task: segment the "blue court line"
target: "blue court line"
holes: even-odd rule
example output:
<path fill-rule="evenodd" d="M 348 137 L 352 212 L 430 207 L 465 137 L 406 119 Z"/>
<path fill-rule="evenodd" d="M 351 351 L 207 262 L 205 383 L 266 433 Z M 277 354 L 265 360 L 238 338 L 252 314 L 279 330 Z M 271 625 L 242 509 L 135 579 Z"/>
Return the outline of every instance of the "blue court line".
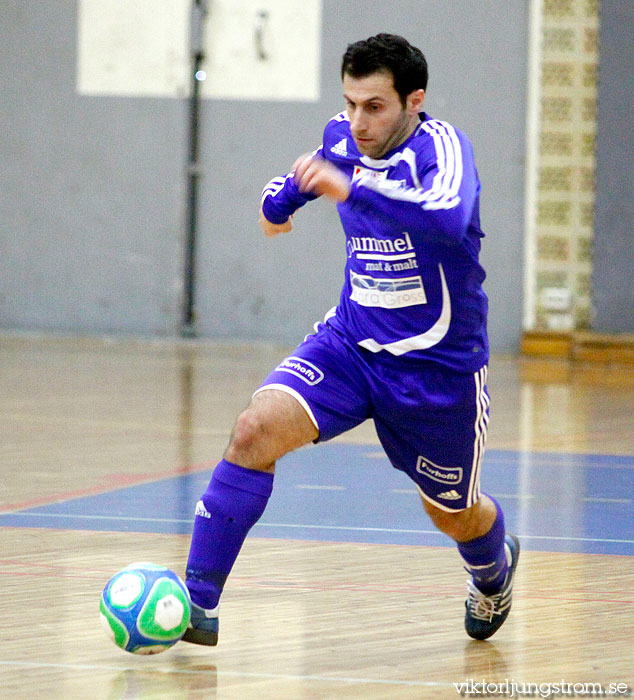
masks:
<path fill-rule="evenodd" d="M 252 537 L 442 546 L 454 546 L 450 539 L 434 530 L 424 514 L 407 476 L 393 468 L 374 446 L 328 443 L 296 451 L 279 462 L 273 494 L 263 518 L 252 530 Z M 485 457 L 482 479 L 483 490 L 497 496 L 504 509 L 508 529 L 520 534 L 524 548 L 537 550 L 634 555 L 634 456 L 623 456 L 520 452 L 489 450 Z M 190 534 L 195 504 L 207 486 L 209 473 L 197 472 L 24 510 L 0 516 L 0 526 L 78 529 Z"/>

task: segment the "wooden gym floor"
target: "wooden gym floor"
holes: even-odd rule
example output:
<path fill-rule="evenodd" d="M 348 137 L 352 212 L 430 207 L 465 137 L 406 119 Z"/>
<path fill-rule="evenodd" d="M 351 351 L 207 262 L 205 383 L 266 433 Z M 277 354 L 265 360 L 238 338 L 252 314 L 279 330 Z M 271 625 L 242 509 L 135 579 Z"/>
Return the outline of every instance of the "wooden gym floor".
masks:
<path fill-rule="evenodd" d="M 0 335 L 0 474 L 0 622 L 4 640 L 0 652 L 0 698 L 113 700 L 146 699 L 296 700 L 330 698 L 386 699 L 460 697 L 455 684 L 470 682 L 539 684 L 544 698 L 549 683 L 592 684 L 634 689 L 634 429 L 634 367 L 577 365 L 559 361 L 494 357 L 490 365 L 491 423 L 482 484 L 499 499 L 522 545 L 512 614 L 502 629 L 488 643 L 469 640 L 462 629 L 466 575 L 454 546 L 430 526 L 406 477 L 388 467 L 369 423 L 332 443 L 304 449 L 280 462 L 271 505 L 246 542 L 222 597 L 220 646 L 212 650 L 183 643 L 156 657 L 136 657 L 117 649 L 104 635 L 97 616 L 101 589 L 112 574 L 134 560 L 157 561 L 183 574 L 194 506 L 224 448 L 234 418 L 261 379 L 285 355 L 287 348 L 193 343 Z"/>

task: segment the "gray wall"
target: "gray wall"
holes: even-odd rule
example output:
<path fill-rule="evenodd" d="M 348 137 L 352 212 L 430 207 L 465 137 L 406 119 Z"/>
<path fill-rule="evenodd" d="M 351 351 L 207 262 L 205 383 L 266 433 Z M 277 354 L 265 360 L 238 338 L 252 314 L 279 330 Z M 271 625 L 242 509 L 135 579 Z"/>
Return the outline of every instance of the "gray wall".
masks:
<path fill-rule="evenodd" d="M 286 172 L 297 155 L 319 145 L 324 122 L 343 107 L 338 76 L 340 56 L 348 43 L 381 31 L 401 33 L 424 50 L 431 67 L 426 109 L 436 117 L 450 120 L 472 138 L 483 186 L 482 219 L 486 234 L 482 259 L 489 275 L 485 286 L 491 301 L 491 333 L 493 350 L 515 350 L 521 331 L 521 304 L 527 19 L 527 0 L 401 0 L 396 4 L 376 0 L 323 0 L 322 100 L 315 104 L 208 100 L 203 104 L 202 159 L 207 171 L 202 184 L 197 308 L 199 332 L 206 337 L 266 339 L 290 343 L 299 340 L 337 300 L 344 262 L 343 237 L 333 205 L 317 201 L 296 215 L 296 233 L 269 241 L 259 234 L 256 223 L 261 188 L 272 176 Z M 0 171 L 0 327 L 98 332 L 178 333 L 180 321 L 186 145 L 186 104 L 171 99 L 92 98 L 75 95 L 76 5 L 70 0 L 4 0 L 0 5 L 1 102 L 4 106 Z"/>
<path fill-rule="evenodd" d="M 75 331 L 118 331 L 166 334 L 174 330 L 180 290 L 184 180 L 185 108 L 183 102 L 79 97 L 75 92 L 76 3 L 68 0 L 3 0 L 0 4 L 0 99 L 3 111 L 0 138 L 0 326 Z"/>
<path fill-rule="evenodd" d="M 634 268 L 634 189 L 633 185 L 634 163 L 634 82 L 631 75 L 634 65 L 634 43 L 631 38 L 634 25 L 634 3 L 629 0 L 613 0 L 601 3 L 600 20 L 600 58 L 598 102 L 597 163 L 594 258 L 594 303 L 596 314 L 593 327 L 597 331 L 609 333 L 634 333 L 634 293 L 632 283 L 632 275 Z"/>

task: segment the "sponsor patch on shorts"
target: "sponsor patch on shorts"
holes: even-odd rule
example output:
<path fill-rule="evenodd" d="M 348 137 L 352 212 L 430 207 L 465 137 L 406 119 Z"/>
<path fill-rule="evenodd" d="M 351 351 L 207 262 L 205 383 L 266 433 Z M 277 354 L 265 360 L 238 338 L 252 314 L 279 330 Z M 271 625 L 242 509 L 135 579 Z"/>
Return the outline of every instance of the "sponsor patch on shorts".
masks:
<path fill-rule="evenodd" d="M 417 461 L 416 470 L 419 473 L 443 484 L 454 485 L 461 483 L 463 478 L 463 467 L 446 467 L 440 466 L 421 456 L 419 456 Z"/>
<path fill-rule="evenodd" d="M 275 371 L 282 371 L 290 373 L 300 378 L 309 385 L 313 386 L 320 382 L 324 377 L 324 373 L 320 369 L 310 362 L 298 357 L 290 356 L 277 366 Z"/>

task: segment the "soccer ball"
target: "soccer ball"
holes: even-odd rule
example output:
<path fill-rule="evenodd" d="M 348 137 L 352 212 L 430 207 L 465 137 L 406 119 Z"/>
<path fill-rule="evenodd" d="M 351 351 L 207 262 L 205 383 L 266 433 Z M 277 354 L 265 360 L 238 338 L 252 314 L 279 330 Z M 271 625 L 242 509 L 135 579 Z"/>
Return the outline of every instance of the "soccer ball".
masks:
<path fill-rule="evenodd" d="M 129 565 L 113 576 L 104 588 L 100 604 L 100 617 L 107 634 L 117 646 L 131 653 L 147 655 L 163 652 L 181 639 L 190 621 L 191 603 L 188 591 L 182 580 L 173 572 L 165 567 L 147 562 L 138 562 Z"/>

